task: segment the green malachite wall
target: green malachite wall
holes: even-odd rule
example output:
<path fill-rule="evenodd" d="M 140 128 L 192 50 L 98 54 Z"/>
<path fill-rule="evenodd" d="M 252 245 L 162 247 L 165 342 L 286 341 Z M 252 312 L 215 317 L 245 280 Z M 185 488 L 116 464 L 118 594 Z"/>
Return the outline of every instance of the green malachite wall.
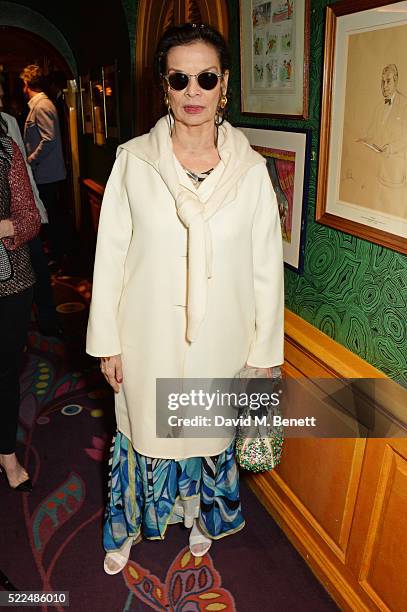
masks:
<path fill-rule="evenodd" d="M 304 273 L 301 277 L 290 270 L 285 270 L 286 306 L 307 321 L 403 385 L 407 385 L 407 257 L 400 254 L 314 222 L 317 179 L 318 148 L 324 36 L 324 10 L 326 5 L 334 3 L 321 0 L 311 0 L 310 101 L 310 119 L 306 121 L 272 121 L 242 116 L 239 111 L 239 20 L 237 0 L 229 0 L 231 24 L 230 41 L 234 59 L 234 74 L 232 85 L 235 94 L 230 115 L 232 123 L 244 122 L 255 127 L 312 127 L 312 149 L 315 153 L 315 160 L 310 163 L 310 185 L 307 215 Z"/>

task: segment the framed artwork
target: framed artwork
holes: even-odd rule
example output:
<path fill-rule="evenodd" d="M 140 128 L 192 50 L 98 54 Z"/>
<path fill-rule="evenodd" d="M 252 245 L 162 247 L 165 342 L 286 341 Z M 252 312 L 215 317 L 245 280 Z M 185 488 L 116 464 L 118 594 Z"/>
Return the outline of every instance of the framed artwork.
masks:
<path fill-rule="evenodd" d="M 386 2 L 375 0 L 342 1 L 327 7 L 326 20 L 322 111 L 316 220 L 321 223 L 403 253 L 407 253 L 407 59 L 405 42 L 407 38 L 407 2 Z"/>
<path fill-rule="evenodd" d="M 106 133 L 107 138 L 120 139 L 120 121 L 119 112 L 118 89 L 118 82 L 117 63 L 114 64 L 103 66 L 104 86 L 105 109 Z"/>
<path fill-rule="evenodd" d="M 303 265 L 305 238 L 306 205 L 308 194 L 310 149 L 311 143 L 311 130 L 298 130 L 282 131 L 271 129 L 263 129 L 240 127 L 247 137 L 252 147 L 265 157 L 268 171 L 277 197 L 283 241 L 284 261 L 288 267 L 301 274 L 303 270 Z"/>
<path fill-rule="evenodd" d="M 82 130 L 83 134 L 93 134 L 93 124 L 92 101 L 90 83 L 90 75 L 81 75 L 79 78 L 79 86 L 80 98 L 81 110 Z"/>
<path fill-rule="evenodd" d="M 308 84 L 310 29 L 309 22 L 310 0 L 240 0 L 240 49 L 241 71 L 241 113 L 249 115 L 293 118 L 308 119 Z"/>
<path fill-rule="evenodd" d="M 105 107 L 104 84 L 104 72 L 102 68 L 95 78 L 91 80 L 91 88 L 90 86 L 92 105 L 93 127 L 94 144 L 101 146 L 106 145 L 106 118 Z"/>

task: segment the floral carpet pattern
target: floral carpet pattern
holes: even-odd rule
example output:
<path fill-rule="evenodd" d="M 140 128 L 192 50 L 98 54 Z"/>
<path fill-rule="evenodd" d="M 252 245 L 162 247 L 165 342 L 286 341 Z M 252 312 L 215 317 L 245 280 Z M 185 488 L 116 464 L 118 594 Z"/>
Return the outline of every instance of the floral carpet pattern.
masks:
<path fill-rule="evenodd" d="M 21 378 L 22 395 L 17 454 L 31 475 L 34 487 L 32 494 L 19 494 L 8 488 L 4 478 L 0 480 L 0 524 L 2 544 L 0 548 L 0 590 L 6 587 L 5 576 L 17 590 L 68 591 L 70 595 L 70 609 L 76 612 L 132 612 L 159 610 L 175 612 L 276 610 L 280 609 L 318 612 L 338 609 L 268 514 L 241 479 L 241 497 L 246 526 L 242 531 L 213 544 L 210 553 L 201 558 L 193 558 L 188 549 L 188 530 L 179 525 L 170 525 L 164 541 L 144 541 L 132 548 L 130 561 L 122 574 L 108 576 L 103 572 L 102 521 L 107 495 L 108 451 L 115 428 L 112 394 L 102 378 L 97 361 L 85 355 L 84 342 L 91 287 L 89 281 L 69 276 L 58 276 L 53 279 L 58 313 L 66 336 L 64 340 L 41 337 L 32 320 Z M 57 606 L 42 606 L 42 611 L 67 609 Z"/>

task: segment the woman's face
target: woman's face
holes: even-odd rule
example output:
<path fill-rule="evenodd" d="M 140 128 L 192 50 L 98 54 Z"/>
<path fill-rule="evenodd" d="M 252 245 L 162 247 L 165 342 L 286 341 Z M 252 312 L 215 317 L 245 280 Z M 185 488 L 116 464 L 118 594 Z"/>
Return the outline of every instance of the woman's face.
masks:
<path fill-rule="evenodd" d="M 215 88 L 211 90 L 206 90 L 200 87 L 196 78 L 190 78 L 187 87 L 181 91 L 177 91 L 168 86 L 167 81 L 164 80 L 164 86 L 168 94 L 171 108 L 176 121 L 188 126 L 198 126 L 208 123 L 213 124 L 221 95 L 226 94 L 228 78 L 228 71 L 225 71 L 224 77 L 219 79 Z M 213 46 L 200 41 L 171 48 L 167 56 L 167 73 L 170 74 L 177 71 L 195 75 L 205 71 L 221 74 L 221 69 L 217 52 Z"/>

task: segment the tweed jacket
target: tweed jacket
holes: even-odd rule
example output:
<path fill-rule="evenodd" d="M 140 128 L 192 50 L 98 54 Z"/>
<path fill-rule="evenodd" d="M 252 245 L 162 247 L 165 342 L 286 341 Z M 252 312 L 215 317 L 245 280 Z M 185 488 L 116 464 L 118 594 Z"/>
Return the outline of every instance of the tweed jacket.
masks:
<path fill-rule="evenodd" d="M 2 138 L 3 147 L 0 151 L 0 220 L 9 219 L 13 223 L 14 236 L 1 239 L 1 257 L 0 266 L 2 264 L 0 288 L 0 298 L 23 291 L 35 283 L 35 278 L 31 263 L 27 242 L 39 232 L 40 224 L 40 216 L 34 200 L 24 160 L 16 143 L 10 137 Z M 9 273 L 5 273 L 8 267 Z M 5 269 L 5 261 L 7 265 Z"/>

